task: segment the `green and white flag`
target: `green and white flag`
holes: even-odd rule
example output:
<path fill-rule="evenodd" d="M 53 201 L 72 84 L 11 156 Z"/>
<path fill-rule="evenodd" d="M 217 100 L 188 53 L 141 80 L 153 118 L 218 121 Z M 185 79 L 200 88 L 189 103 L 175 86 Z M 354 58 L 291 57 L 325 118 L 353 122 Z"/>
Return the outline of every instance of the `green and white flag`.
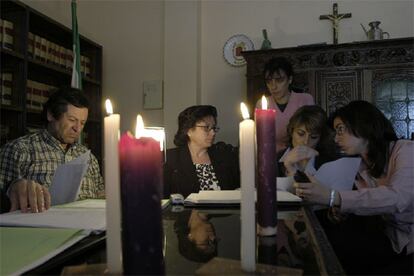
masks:
<path fill-rule="evenodd" d="M 71 86 L 74 88 L 82 89 L 82 78 L 81 74 L 80 57 L 80 47 L 79 36 L 77 20 L 76 9 L 76 0 L 72 0 L 71 7 L 72 5 L 72 23 L 73 45 L 73 62 L 72 75 Z"/>

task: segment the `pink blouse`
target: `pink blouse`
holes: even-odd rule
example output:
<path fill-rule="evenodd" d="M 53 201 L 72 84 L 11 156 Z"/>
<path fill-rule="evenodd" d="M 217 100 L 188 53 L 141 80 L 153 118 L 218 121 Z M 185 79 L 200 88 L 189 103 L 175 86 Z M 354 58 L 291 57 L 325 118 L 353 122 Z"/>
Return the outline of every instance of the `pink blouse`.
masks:
<path fill-rule="evenodd" d="M 366 168 L 362 163 L 359 173 L 359 178 L 355 183 L 358 190 L 348 191 L 340 191 L 341 200 L 341 211 L 352 213 L 359 215 L 383 215 L 387 224 L 385 232 L 391 241 L 394 251 L 400 253 L 407 245 L 407 254 L 414 252 L 414 243 L 413 239 L 414 229 L 414 141 L 404 140 L 390 143 L 391 149 L 391 153 L 384 174 L 379 178 L 374 178 L 368 174 Z"/>
<path fill-rule="evenodd" d="M 272 96 L 267 97 L 268 104 L 268 108 L 276 110 L 276 119 L 275 123 L 276 129 L 276 152 L 279 152 L 287 147 L 287 126 L 290 119 L 297 109 L 303 106 L 308 105 L 314 105 L 314 100 L 311 94 L 305 93 L 297 93 L 292 91 L 287 105 L 283 112 L 279 108 L 275 102 Z M 256 103 L 256 108 L 261 108 L 261 99 Z"/>

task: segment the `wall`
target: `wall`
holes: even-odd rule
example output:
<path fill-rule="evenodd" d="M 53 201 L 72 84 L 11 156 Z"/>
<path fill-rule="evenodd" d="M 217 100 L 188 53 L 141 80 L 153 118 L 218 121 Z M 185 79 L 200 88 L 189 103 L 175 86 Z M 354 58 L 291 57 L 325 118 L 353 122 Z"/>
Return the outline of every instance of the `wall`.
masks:
<path fill-rule="evenodd" d="M 365 40 L 365 36 L 359 24 L 377 20 L 382 21 L 381 27 L 390 33 L 392 38 L 414 36 L 414 0 L 341 0 L 263 1 L 259 0 L 195 1 L 91 1 L 83 0 L 78 2 L 78 20 L 80 32 L 103 46 L 104 51 L 103 90 L 104 96 L 113 99 L 115 106 L 122 114 L 122 130 L 133 129 L 136 113 L 141 112 L 148 123 L 152 125 L 166 125 L 168 146 L 172 146 L 172 139 L 175 131 L 178 112 L 188 105 L 197 104 L 214 104 L 218 109 L 221 130 L 217 138 L 237 145 L 238 133 L 238 123 L 240 119 L 239 103 L 246 95 L 245 67 L 233 67 L 226 63 L 223 57 L 223 46 L 227 39 L 235 34 L 245 34 L 253 41 L 256 49 L 260 48 L 263 28 L 267 29 L 273 48 L 285 47 L 322 42 L 332 43 L 332 24 L 327 20 L 319 20 L 319 15 L 332 13 L 332 3 L 338 3 L 340 13 L 352 13 L 352 18 L 341 20 L 339 28 L 339 43 Z M 142 110 L 142 81 L 164 79 L 164 110 Z M 42 1 L 24 0 L 24 2 L 70 27 L 70 1 Z"/>
<path fill-rule="evenodd" d="M 319 43 L 323 42 L 332 43 L 332 25 L 329 20 L 319 20 L 319 16 L 323 14 L 332 14 L 332 3 L 338 3 L 339 13 L 352 13 L 352 18 L 340 20 L 339 31 L 339 43 L 343 43 L 366 40 L 365 35 L 359 23 L 363 23 L 366 27 L 368 22 L 376 20 L 382 21 L 381 28 L 390 33 L 392 38 L 414 36 L 414 1 L 374 1 L 368 0 L 320 1 L 311 0 L 305 1 L 202 1 L 202 15 L 201 72 L 201 102 L 206 103 L 213 103 L 218 107 L 221 130 L 217 138 L 236 144 L 238 139 L 237 135 L 238 123 L 241 117 L 239 109 L 239 102 L 246 97 L 245 67 L 233 67 L 226 63 L 222 54 L 223 44 L 234 34 L 245 34 L 253 41 L 255 48 L 259 49 L 263 40 L 262 29 L 266 28 L 273 48 L 290 47 L 304 44 Z"/>

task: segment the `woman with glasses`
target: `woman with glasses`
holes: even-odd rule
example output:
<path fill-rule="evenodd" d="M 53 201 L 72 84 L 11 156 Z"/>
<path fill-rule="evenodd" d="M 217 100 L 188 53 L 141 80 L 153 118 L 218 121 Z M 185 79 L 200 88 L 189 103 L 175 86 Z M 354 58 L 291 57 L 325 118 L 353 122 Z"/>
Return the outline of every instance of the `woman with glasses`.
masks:
<path fill-rule="evenodd" d="M 266 87 L 270 95 L 267 97 L 268 109 L 276 109 L 276 151 L 279 152 L 287 147 L 286 140 L 287 133 L 286 132 L 286 127 L 290 118 L 299 107 L 306 105 L 313 105 L 314 103 L 313 97 L 307 93 L 297 93 L 291 90 L 290 86 L 293 80 L 293 67 L 287 59 L 283 57 L 278 57 L 270 59 L 266 64 L 263 71 L 263 75 Z M 261 101 L 259 100 L 256 105 L 257 108 L 261 108 Z"/>
<path fill-rule="evenodd" d="M 188 108 L 181 112 L 178 118 L 178 129 L 174 139 L 174 144 L 178 147 L 167 150 L 167 159 L 164 169 L 164 196 L 168 198 L 170 194 L 175 193 L 181 194 L 185 197 L 192 193 L 196 193 L 202 190 L 231 190 L 240 187 L 239 173 L 238 150 L 232 146 L 221 142 L 214 144 L 215 136 L 219 129 L 217 126 L 217 112 L 216 108 L 210 105 L 196 105 Z"/>
<path fill-rule="evenodd" d="M 359 155 L 362 159 L 361 166 L 354 185 L 354 189 L 349 191 L 340 191 L 330 190 L 321 185 L 316 179 L 308 175 L 312 183 L 294 183 L 295 186 L 306 200 L 317 203 L 330 206 L 331 218 L 338 220 L 341 216 L 342 221 L 338 226 L 327 221 L 323 223 L 332 244 L 340 260 L 348 274 L 406 274 L 413 275 L 414 221 L 414 142 L 409 140 L 398 140 L 392 125 L 382 112 L 373 105 L 364 101 L 354 101 L 339 109 L 332 115 L 333 126 L 336 131 L 335 141 L 344 152 L 349 155 Z M 343 214 L 347 214 L 347 219 L 343 219 Z"/>

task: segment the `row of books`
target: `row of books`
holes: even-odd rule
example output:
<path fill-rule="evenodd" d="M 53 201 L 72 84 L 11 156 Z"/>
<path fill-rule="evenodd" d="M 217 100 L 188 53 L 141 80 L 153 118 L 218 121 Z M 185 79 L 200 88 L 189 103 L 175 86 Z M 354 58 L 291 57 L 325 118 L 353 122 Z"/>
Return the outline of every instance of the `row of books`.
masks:
<path fill-rule="evenodd" d="M 0 43 L 3 48 L 7 48 L 8 49 L 13 50 L 14 46 L 14 26 L 13 22 L 7 20 L 1 19 L 0 20 Z"/>
<path fill-rule="evenodd" d="M 30 32 L 29 31 L 28 38 L 28 53 L 32 58 L 37 59 L 45 63 L 47 63 L 62 67 L 66 69 L 71 70 L 73 66 L 73 51 L 62 46 Z M 83 75 L 90 76 L 91 74 L 91 60 L 89 57 L 81 55 L 80 60 L 81 68 L 81 72 Z"/>
<path fill-rule="evenodd" d="M 30 32 L 28 33 L 28 53 L 33 59 L 37 59 L 45 63 L 47 63 L 62 67 L 69 70 L 72 70 L 73 64 L 73 51 L 62 46 Z M 14 31 L 15 31 L 13 22 L 4 19 L 0 19 L 0 43 L 3 48 L 14 50 Z M 91 76 L 91 58 L 81 55 L 80 59 L 81 73 L 85 76 Z"/>
<path fill-rule="evenodd" d="M 52 92 L 56 89 L 56 87 L 46 84 L 31 80 L 27 80 L 26 91 L 26 108 L 34 110 L 42 110 L 44 104 L 47 100 Z M 1 104 L 6 105 L 12 105 L 13 81 L 13 74 L 9 72 L 5 72 L 1 74 L 1 85 L 0 90 L 1 100 Z"/>
<path fill-rule="evenodd" d="M 0 94 L 0 100 L 1 104 L 6 105 L 11 105 L 12 101 L 12 88 L 13 78 L 13 74 L 9 72 L 5 72 L 0 75 L 1 76 L 0 83 L 1 81 Z"/>
<path fill-rule="evenodd" d="M 27 80 L 26 91 L 26 106 L 28 109 L 37 110 L 42 110 L 44 105 L 53 91 L 56 90 L 56 87 L 46 84 L 38 82 L 31 80 Z"/>

